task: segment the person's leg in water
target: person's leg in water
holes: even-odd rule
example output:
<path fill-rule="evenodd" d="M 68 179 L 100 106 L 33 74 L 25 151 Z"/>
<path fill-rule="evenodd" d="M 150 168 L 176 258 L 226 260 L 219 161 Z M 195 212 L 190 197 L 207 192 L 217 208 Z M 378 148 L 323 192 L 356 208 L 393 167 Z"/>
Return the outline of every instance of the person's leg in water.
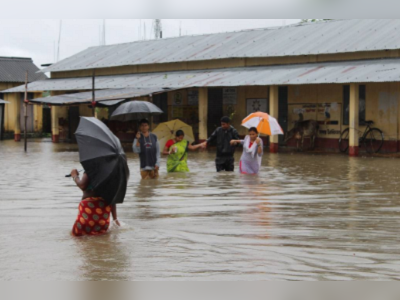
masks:
<path fill-rule="evenodd" d="M 234 158 L 232 157 L 228 159 L 225 162 L 225 171 L 232 172 L 234 171 Z"/>
<path fill-rule="evenodd" d="M 217 157 L 215 161 L 216 166 L 216 170 L 217 172 L 221 172 L 221 171 L 225 170 L 225 161 L 219 157 Z"/>
<path fill-rule="evenodd" d="M 229 157 L 225 158 L 217 158 L 216 161 L 216 168 L 217 172 L 226 171 L 233 172 L 234 170 L 234 158 L 232 157 Z"/>
<path fill-rule="evenodd" d="M 144 181 L 145 180 L 150 178 L 150 174 L 149 171 L 145 170 L 144 170 L 142 171 L 141 172 L 141 177 Z"/>
<path fill-rule="evenodd" d="M 150 178 L 153 179 L 157 179 L 159 176 L 158 170 L 152 170 L 150 173 Z"/>
<path fill-rule="evenodd" d="M 221 171 L 225 170 L 225 165 L 224 163 L 220 164 L 221 163 L 216 163 L 216 170 L 217 172 L 221 172 Z"/>

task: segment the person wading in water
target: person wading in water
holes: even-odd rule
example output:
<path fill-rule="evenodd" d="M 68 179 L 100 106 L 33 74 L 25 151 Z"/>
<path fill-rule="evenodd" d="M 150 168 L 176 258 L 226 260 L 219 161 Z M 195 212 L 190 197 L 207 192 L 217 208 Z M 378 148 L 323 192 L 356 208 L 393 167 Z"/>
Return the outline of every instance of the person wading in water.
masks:
<path fill-rule="evenodd" d="M 241 157 L 239 166 L 240 170 L 240 173 L 245 174 L 251 174 L 253 175 L 258 174 L 259 170 L 260 170 L 263 152 L 263 144 L 262 139 L 258 138 L 258 133 L 257 128 L 253 127 L 248 130 L 249 134 L 242 140 L 232 140 L 230 144 L 241 144 L 243 147 L 243 153 Z"/>
<path fill-rule="evenodd" d="M 133 145 L 133 152 L 139 154 L 140 160 L 140 165 L 141 175 L 142 179 L 155 179 L 159 177 L 160 155 L 160 149 L 159 142 L 156 135 L 151 133 L 149 130 L 149 123 L 145 118 L 139 122 L 140 130 L 137 134 L 134 140 Z"/>
<path fill-rule="evenodd" d="M 72 233 L 75 236 L 92 235 L 96 235 L 104 233 L 108 230 L 110 222 L 110 211 L 117 226 L 121 226 L 117 218 L 117 214 L 116 205 L 107 205 L 104 199 L 98 196 L 90 183 L 90 179 L 85 172 L 80 179 L 79 172 L 75 169 L 70 173 L 74 182 L 83 192 L 82 200 L 79 205 L 79 210 L 77 218 L 73 226 Z"/>
<path fill-rule="evenodd" d="M 217 172 L 224 171 L 234 171 L 234 156 L 235 146 L 231 144 L 231 140 L 239 140 L 239 136 L 237 130 L 231 126 L 231 121 L 229 117 L 225 116 L 221 118 L 221 127 L 218 127 L 207 140 L 206 142 L 202 143 L 203 148 L 206 148 L 209 143 L 215 141 L 217 145 L 216 168 Z"/>
<path fill-rule="evenodd" d="M 175 134 L 175 138 L 168 140 L 164 148 L 163 153 L 164 155 L 168 155 L 167 164 L 167 170 L 169 173 L 174 172 L 190 172 L 187 164 L 187 155 L 189 150 L 194 151 L 198 149 L 203 146 L 201 144 L 195 145 L 191 145 L 188 141 L 184 139 L 185 134 L 182 130 L 178 130 Z"/>

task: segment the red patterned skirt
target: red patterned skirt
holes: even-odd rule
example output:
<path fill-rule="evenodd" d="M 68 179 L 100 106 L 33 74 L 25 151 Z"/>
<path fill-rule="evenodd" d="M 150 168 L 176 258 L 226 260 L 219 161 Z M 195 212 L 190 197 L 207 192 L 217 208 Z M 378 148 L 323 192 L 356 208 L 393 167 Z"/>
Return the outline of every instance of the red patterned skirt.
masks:
<path fill-rule="evenodd" d="M 92 235 L 96 235 L 105 233 L 109 229 L 110 220 L 111 206 L 108 206 L 103 198 L 90 197 L 85 199 L 80 202 L 79 207 L 79 212 L 76 220 L 73 226 L 72 233 L 75 236 Z"/>

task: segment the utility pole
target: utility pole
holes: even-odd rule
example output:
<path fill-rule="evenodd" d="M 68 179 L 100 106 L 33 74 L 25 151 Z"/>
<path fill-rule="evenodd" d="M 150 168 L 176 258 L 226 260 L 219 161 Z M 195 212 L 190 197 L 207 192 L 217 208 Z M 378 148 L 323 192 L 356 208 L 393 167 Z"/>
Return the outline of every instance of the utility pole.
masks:
<path fill-rule="evenodd" d="M 57 54 L 57 58 L 56 62 L 58 62 L 60 57 L 60 44 L 61 38 L 62 24 L 62 20 L 60 20 L 59 27 L 59 32 L 58 47 Z"/>
<path fill-rule="evenodd" d="M 27 151 L 27 120 L 28 116 L 27 115 L 27 109 L 28 99 L 27 94 L 28 76 L 28 71 L 26 71 L 25 82 L 25 86 L 24 103 L 24 149 L 26 153 Z"/>
<path fill-rule="evenodd" d="M 141 23 L 141 19 L 139 19 L 139 23 L 138 34 L 139 32 L 138 40 L 142 40 L 142 30 Z"/>
<path fill-rule="evenodd" d="M 107 20 L 103 19 L 103 38 L 102 45 L 106 45 L 106 21 Z"/>
<path fill-rule="evenodd" d="M 95 109 L 96 105 L 95 94 L 95 69 L 93 69 L 92 80 L 92 114 L 94 118 L 95 116 Z"/>
<path fill-rule="evenodd" d="M 153 20 L 154 28 L 154 33 L 155 39 L 163 38 L 162 37 L 162 28 L 161 19 L 155 19 Z"/>

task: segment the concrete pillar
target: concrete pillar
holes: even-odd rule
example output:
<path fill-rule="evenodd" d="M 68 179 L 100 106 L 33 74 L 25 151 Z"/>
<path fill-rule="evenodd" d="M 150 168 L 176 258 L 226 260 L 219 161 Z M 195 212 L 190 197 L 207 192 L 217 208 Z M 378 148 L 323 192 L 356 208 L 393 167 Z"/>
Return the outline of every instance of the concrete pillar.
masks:
<path fill-rule="evenodd" d="M 198 108 L 199 116 L 199 139 L 201 142 L 206 140 L 208 137 L 208 132 L 207 128 L 208 120 L 208 88 L 199 88 L 199 110 Z"/>
<path fill-rule="evenodd" d="M 358 156 L 359 152 L 359 130 L 358 132 L 359 126 L 359 85 L 354 83 L 350 85 L 350 93 L 349 116 L 349 156 Z"/>
<path fill-rule="evenodd" d="M 21 101 L 19 95 L 20 94 L 13 94 L 14 110 L 14 114 L 15 118 L 14 123 L 14 141 L 19 142 L 21 139 L 21 119 L 20 121 L 21 115 Z"/>
<path fill-rule="evenodd" d="M 51 115 L 52 133 L 52 142 L 54 143 L 58 143 L 59 141 L 59 131 L 58 116 L 58 112 L 59 108 L 56 106 L 51 106 Z"/>
<path fill-rule="evenodd" d="M 270 86 L 269 89 L 269 111 L 271 116 L 277 119 L 278 119 L 278 115 L 279 109 L 278 111 L 279 106 L 278 93 L 278 86 Z M 270 153 L 277 153 L 278 151 L 278 144 L 279 140 L 278 139 L 278 135 L 272 135 L 274 136 L 270 136 Z"/>

